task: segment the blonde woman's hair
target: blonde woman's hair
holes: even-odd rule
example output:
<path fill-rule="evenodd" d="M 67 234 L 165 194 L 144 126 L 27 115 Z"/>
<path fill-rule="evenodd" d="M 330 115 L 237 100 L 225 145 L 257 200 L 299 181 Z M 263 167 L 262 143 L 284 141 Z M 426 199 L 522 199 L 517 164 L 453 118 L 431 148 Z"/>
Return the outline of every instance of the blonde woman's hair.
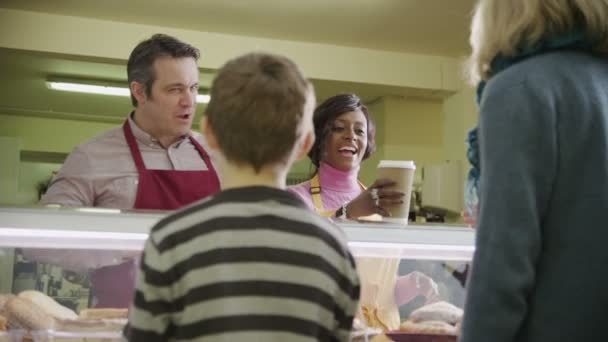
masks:
<path fill-rule="evenodd" d="M 520 46 L 534 46 L 545 36 L 570 32 L 576 29 L 582 29 L 594 46 L 594 50 L 605 53 L 608 49 L 608 0 L 478 0 L 471 26 L 470 42 L 472 49 L 472 53 L 467 64 L 467 72 L 472 83 L 476 84 L 481 80 L 486 80 L 490 78 L 492 71 L 490 66 L 493 59 L 499 55 L 507 57 L 515 55 Z"/>

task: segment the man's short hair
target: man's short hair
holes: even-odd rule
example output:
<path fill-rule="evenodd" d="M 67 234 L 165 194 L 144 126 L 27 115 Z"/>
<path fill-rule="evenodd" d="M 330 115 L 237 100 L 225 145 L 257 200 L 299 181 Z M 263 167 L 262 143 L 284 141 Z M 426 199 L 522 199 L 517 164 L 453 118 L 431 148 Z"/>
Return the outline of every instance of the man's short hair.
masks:
<path fill-rule="evenodd" d="M 265 166 L 283 162 L 291 153 L 300 136 L 300 127 L 309 91 L 312 95 L 312 85 L 305 78 L 295 63 L 286 57 L 265 53 L 250 53 L 229 61 L 221 69 L 214 80 L 210 91 L 211 99 L 206 109 L 207 119 L 217 138 L 218 143 L 226 158 L 232 162 L 249 164 L 258 172 Z"/>
<path fill-rule="evenodd" d="M 153 65 L 156 60 L 163 57 L 180 58 L 191 57 L 198 61 L 200 54 L 198 49 L 169 35 L 161 34 L 155 34 L 150 38 L 141 42 L 134 48 L 129 57 L 127 67 L 128 81 L 130 85 L 134 80 L 143 85 L 147 96 L 150 96 L 152 87 L 155 77 Z M 131 93 L 131 99 L 134 106 L 137 106 L 137 101 Z"/>

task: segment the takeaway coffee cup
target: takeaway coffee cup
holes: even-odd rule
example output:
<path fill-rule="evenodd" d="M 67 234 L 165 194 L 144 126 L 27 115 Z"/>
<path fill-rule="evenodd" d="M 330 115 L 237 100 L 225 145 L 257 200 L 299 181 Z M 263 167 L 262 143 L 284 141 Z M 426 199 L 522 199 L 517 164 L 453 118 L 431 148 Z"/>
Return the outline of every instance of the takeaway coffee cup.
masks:
<path fill-rule="evenodd" d="M 391 213 L 391 217 L 383 217 L 383 221 L 391 222 L 402 223 L 407 225 L 409 213 L 411 195 L 415 170 L 416 169 L 414 161 L 381 160 L 378 166 L 378 178 L 383 178 L 390 179 L 396 182 L 396 184 L 386 189 L 389 189 L 399 191 L 404 193 L 403 202 L 402 204 L 393 205 L 385 208 Z"/>

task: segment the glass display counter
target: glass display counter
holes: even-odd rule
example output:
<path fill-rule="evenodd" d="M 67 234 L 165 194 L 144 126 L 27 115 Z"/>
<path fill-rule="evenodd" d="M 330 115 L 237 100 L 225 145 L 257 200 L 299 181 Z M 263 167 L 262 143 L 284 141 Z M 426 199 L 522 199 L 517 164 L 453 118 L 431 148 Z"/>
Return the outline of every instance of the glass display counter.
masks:
<path fill-rule="evenodd" d="M 137 260 L 151 227 L 167 213 L 161 212 L 139 212 L 92 208 L 69 209 L 65 208 L 0 208 L 0 293 L 17 295 L 24 291 L 33 290 L 43 293 L 77 314 L 96 305 L 96 296 L 91 285 L 91 278 L 95 270 L 122 264 L 130 260 Z M 416 225 L 402 226 L 388 223 L 336 222 L 345 232 L 356 261 L 362 284 L 361 305 L 357 318 L 366 327 L 393 331 L 417 309 L 429 303 L 448 302 L 457 307 L 463 308 L 466 278 L 474 249 L 474 231 L 467 227 L 444 225 Z M 114 281 L 124 283 L 132 280 L 120 278 Z"/>

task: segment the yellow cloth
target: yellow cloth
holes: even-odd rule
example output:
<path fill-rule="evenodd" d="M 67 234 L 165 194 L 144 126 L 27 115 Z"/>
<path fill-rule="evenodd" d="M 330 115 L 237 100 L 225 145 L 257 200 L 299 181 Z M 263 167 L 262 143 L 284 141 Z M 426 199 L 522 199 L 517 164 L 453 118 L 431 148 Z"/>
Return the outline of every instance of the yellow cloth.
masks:
<path fill-rule="evenodd" d="M 322 202 L 321 191 L 320 178 L 318 173 L 310 180 L 310 187 L 311 195 L 316 212 L 320 215 L 324 217 L 331 217 L 335 215 L 336 210 L 325 210 Z M 366 190 L 366 188 L 359 180 L 358 182 L 362 190 Z"/>

